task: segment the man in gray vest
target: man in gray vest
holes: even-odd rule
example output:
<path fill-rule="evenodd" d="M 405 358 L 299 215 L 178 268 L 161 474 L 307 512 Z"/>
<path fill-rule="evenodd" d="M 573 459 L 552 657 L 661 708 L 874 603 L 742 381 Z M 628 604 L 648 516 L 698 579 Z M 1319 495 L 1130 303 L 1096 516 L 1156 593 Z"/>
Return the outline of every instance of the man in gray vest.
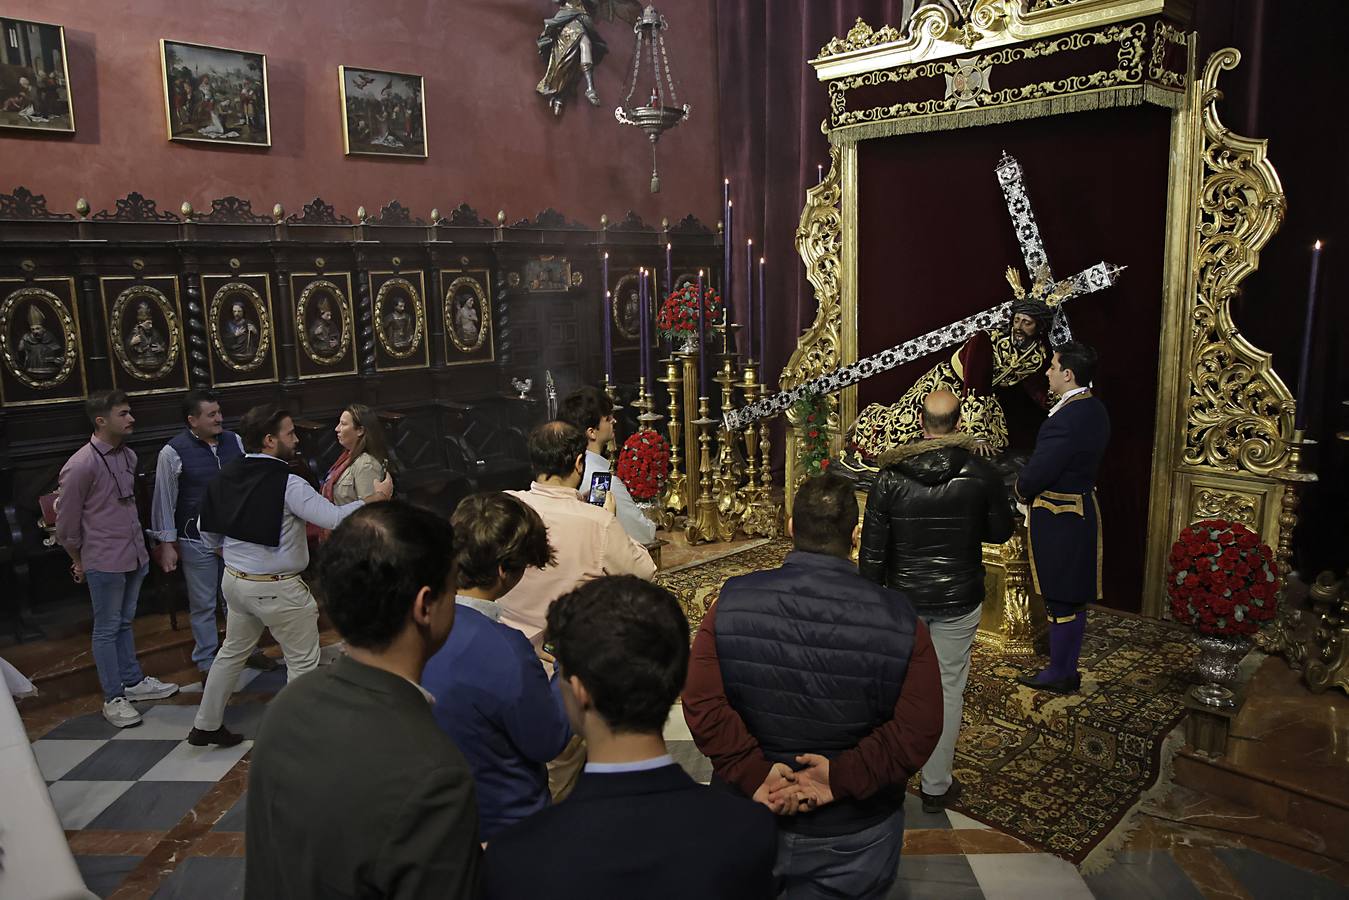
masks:
<path fill-rule="evenodd" d="M 683 699 L 684 715 L 699 749 L 711 759 L 716 777 L 778 813 L 795 813 L 779 818 L 776 871 L 784 897 L 882 898 L 895 879 L 903 840 L 905 781 L 926 762 L 942 731 L 942 694 L 937 662 L 929 632 L 905 595 L 863 578 L 848 557 L 860 534 L 853 482 L 834 474 L 808 478 L 797 493 L 788 526 L 795 548 L 781 568 L 729 578 L 696 634 Z"/>
<path fill-rule="evenodd" d="M 223 415 L 216 394 L 205 390 L 192 390 L 184 397 L 181 408 L 187 426 L 161 449 L 157 460 L 151 534 L 159 542 L 152 551 L 156 563 L 166 574 L 182 567 L 187 589 L 190 620 L 195 645 L 192 656 L 203 683 L 220 646 L 215 612 L 224 602 L 220 589 L 225 566 L 221 556 L 203 545 L 198 526 L 199 507 L 207 486 L 225 464 L 245 455 L 239 435 L 223 428 Z M 257 649 L 248 659 L 248 666 L 270 671 L 279 665 Z"/>

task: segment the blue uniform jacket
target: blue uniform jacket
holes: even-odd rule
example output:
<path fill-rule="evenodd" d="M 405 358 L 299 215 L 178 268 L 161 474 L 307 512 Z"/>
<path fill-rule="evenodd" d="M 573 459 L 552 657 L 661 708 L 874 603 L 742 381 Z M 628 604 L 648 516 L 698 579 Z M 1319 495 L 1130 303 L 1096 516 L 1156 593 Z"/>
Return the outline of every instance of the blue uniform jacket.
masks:
<path fill-rule="evenodd" d="M 1034 452 L 1018 476 L 1015 493 L 1029 508 L 1029 554 L 1035 590 L 1044 598 L 1052 616 L 1071 613 L 1062 607 L 1078 607 L 1102 598 L 1101 570 L 1102 546 L 1099 507 L 1094 493 L 1101 461 L 1110 436 L 1110 420 L 1103 403 L 1089 392 L 1074 397 L 1041 425 Z"/>

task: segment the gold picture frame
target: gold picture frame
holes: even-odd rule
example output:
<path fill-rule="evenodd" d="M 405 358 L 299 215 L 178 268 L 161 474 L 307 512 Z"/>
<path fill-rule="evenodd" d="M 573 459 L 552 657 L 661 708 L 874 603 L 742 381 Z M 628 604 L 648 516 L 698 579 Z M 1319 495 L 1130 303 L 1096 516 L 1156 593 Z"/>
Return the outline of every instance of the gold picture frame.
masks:
<path fill-rule="evenodd" d="M 356 373 L 356 359 L 352 349 L 355 344 L 355 330 L 351 296 L 351 274 L 346 272 L 330 273 L 291 273 L 292 295 L 296 297 L 295 322 L 300 350 L 301 379 L 328 377 Z M 337 348 L 326 355 L 316 343 L 316 316 L 310 313 L 311 305 L 319 305 L 318 317 L 323 313 L 322 303 L 325 298 L 330 298 L 329 310 L 335 303 L 337 324 L 339 331 Z M 310 366 L 316 367 L 322 371 L 306 371 Z M 341 365 L 349 359 L 350 365 Z"/>
<path fill-rule="evenodd" d="M 429 365 L 423 272 L 372 271 L 368 273 L 370 290 L 374 297 L 373 311 L 376 336 L 376 369 L 382 371 L 424 367 Z M 404 299 L 412 306 L 411 310 L 399 310 L 396 303 Z M 409 315 L 411 321 L 403 321 Z"/>
<path fill-rule="evenodd" d="M 187 363 L 178 280 L 173 275 L 143 277 L 101 276 L 99 282 L 108 325 L 107 334 L 110 356 L 119 363 L 113 372 L 114 385 L 134 395 L 145 395 L 185 389 L 187 385 Z M 157 336 L 154 326 L 156 314 L 163 325 L 164 335 L 163 359 L 154 370 L 148 370 L 131 357 L 136 350 L 130 343 L 143 344 Z M 137 323 L 127 328 L 128 313 L 137 317 Z M 143 338 L 133 332 L 142 327 L 146 329 Z M 181 377 L 169 381 L 176 369 Z M 147 348 L 139 351 L 148 356 L 153 349 Z M 123 384 L 125 375 L 133 380 Z M 144 317 L 139 308 L 146 306 Z M 148 328 L 140 323 L 151 322 Z M 165 291 L 157 283 L 164 283 Z"/>
<path fill-rule="evenodd" d="M 215 273 L 201 275 L 203 297 L 209 296 L 207 326 L 212 347 L 211 364 L 213 383 L 242 384 L 262 383 L 274 380 L 276 374 L 274 326 L 272 322 L 270 278 L 264 273 L 232 274 Z M 256 345 L 249 348 L 246 327 L 239 335 L 223 336 L 221 332 L 226 300 L 233 306 L 236 302 L 244 305 L 244 321 L 248 322 L 247 311 L 251 309 L 256 320 Z M 246 360 L 237 359 L 229 344 L 242 340 L 248 355 Z M 262 371 L 263 377 L 234 380 L 231 375 L 253 375 Z M 225 371 L 217 368 L 217 360 Z"/>
<path fill-rule="evenodd" d="M 420 75 L 338 65 L 342 119 L 343 145 L 345 155 L 364 155 L 424 158 L 428 156 L 424 78 Z M 410 115 L 415 108 L 416 118 Z"/>
<path fill-rule="evenodd" d="M 161 80 L 168 140 L 199 142 L 232 146 L 271 147 L 270 108 L 265 54 L 160 38 Z M 222 83 L 226 86 L 223 91 L 216 86 Z"/>
<path fill-rule="evenodd" d="M 6 407 L 11 407 L 81 400 L 87 395 L 87 385 L 74 277 L 48 276 L 34 279 L 0 278 L 0 399 Z M 61 333 L 60 361 L 51 378 L 33 378 L 17 357 L 20 340 L 14 337 L 15 328 L 30 320 L 28 309 L 40 303 L 42 312 L 51 314 Z M 52 395 L 48 393 L 64 387 L 65 391 Z M 56 292 L 63 289 L 64 299 Z M 47 317 L 44 313 L 44 329 L 47 325 Z M 29 304 L 20 308 L 25 299 Z M 77 375 L 78 382 L 71 381 Z"/>
<path fill-rule="evenodd" d="M 490 271 L 485 269 L 469 270 L 444 270 L 439 275 L 442 288 L 442 312 L 444 317 L 446 340 L 446 365 L 453 366 L 495 362 L 495 342 Z M 460 314 L 467 291 L 476 305 L 476 331 L 472 339 L 468 339 L 468 318 Z M 458 299 L 461 308 L 455 308 Z"/>
<path fill-rule="evenodd" d="M 635 342 L 640 339 L 640 286 L 639 275 L 635 272 L 630 272 L 619 278 L 608 300 L 608 311 L 613 327 L 624 340 Z M 632 314 L 629 319 L 624 292 L 630 292 L 636 305 L 631 309 Z"/>
<path fill-rule="evenodd" d="M 75 133 L 75 114 L 70 82 L 64 29 L 61 25 L 0 16 L 0 36 L 4 49 L 0 54 L 0 129 L 67 134 Z M 1 60 L 18 56 L 21 61 L 5 63 Z M 64 113 L 57 111 L 64 104 Z M 59 56 L 59 78 L 57 66 Z"/>

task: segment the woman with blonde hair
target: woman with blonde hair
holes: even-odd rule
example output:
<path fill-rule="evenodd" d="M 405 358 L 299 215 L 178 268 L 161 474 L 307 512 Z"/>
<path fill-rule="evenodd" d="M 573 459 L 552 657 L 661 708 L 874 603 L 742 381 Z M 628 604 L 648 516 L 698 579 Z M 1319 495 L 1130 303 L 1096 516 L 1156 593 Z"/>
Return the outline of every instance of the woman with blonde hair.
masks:
<path fill-rule="evenodd" d="M 328 472 L 321 489 L 322 495 L 336 505 L 342 505 L 373 493 L 373 485 L 384 478 L 386 470 L 393 471 L 387 442 L 381 423 L 373 410 L 363 404 L 350 404 L 342 411 L 334 432 L 343 451 Z M 326 540 L 329 532 L 322 530 L 318 536 L 319 541 Z"/>

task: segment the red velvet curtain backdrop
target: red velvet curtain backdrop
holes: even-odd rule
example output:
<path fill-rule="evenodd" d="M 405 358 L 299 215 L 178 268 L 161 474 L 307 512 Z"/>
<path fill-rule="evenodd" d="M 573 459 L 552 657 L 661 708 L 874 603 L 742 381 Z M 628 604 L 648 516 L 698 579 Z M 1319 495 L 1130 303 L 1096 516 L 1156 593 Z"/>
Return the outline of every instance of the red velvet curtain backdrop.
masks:
<path fill-rule="evenodd" d="M 776 389 L 778 374 L 797 344 L 801 332 L 815 317 L 816 301 L 795 248 L 794 237 L 808 186 L 817 182 L 817 165 L 828 167 L 828 144 L 819 127 L 827 112 L 827 92 L 808 63 L 832 37 L 845 34 L 859 16 L 874 27 L 889 24 L 901 29 L 915 0 L 718 0 L 716 30 L 718 43 L 719 127 L 723 176 L 730 179 L 734 208 L 732 308 L 735 321 L 745 322 L 749 296 L 745 257 L 745 238 L 755 239 L 755 270 L 759 254 L 765 255 L 767 307 L 765 369 L 768 385 Z M 783 418 L 775 421 L 774 466 L 782 466 Z"/>

